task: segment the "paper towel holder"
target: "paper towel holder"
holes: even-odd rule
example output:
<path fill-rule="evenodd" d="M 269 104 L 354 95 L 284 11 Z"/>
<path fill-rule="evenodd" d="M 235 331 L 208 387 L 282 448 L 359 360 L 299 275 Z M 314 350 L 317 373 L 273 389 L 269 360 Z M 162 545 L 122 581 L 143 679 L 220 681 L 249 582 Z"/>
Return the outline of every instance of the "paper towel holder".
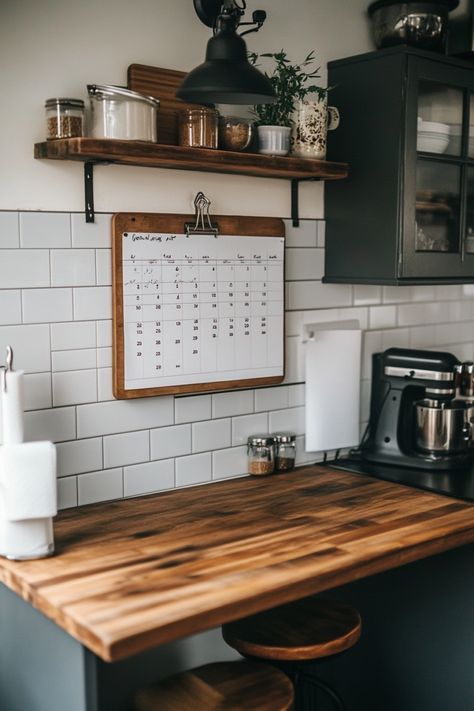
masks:
<path fill-rule="evenodd" d="M 360 322 L 356 319 L 351 320 L 323 322 L 316 322 L 303 325 L 303 335 L 302 342 L 303 344 L 309 341 L 314 341 L 317 331 L 336 330 L 360 330 Z"/>
<path fill-rule="evenodd" d="M 6 365 L 1 365 L 0 367 L 2 387 L 4 393 L 8 392 L 7 391 L 7 382 L 6 373 L 13 370 L 13 350 L 11 346 L 7 345 L 6 350 Z"/>

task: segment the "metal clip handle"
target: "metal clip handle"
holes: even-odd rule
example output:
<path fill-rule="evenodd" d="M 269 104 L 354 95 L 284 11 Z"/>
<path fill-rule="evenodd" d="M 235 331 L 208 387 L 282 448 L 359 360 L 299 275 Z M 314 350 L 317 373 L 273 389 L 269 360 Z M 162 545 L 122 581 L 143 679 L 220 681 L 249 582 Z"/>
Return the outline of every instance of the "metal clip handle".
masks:
<path fill-rule="evenodd" d="M 10 346 L 6 346 L 6 365 L 0 365 L 1 381 L 1 388 L 5 394 L 7 391 L 7 382 L 6 373 L 13 371 L 13 350 Z"/>
<path fill-rule="evenodd" d="M 186 223 L 185 228 L 186 236 L 188 237 L 194 234 L 207 235 L 211 234 L 217 238 L 218 234 L 218 228 L 217 224 L 212 224 L 210 214 L 210 209 L 211 201 L 205 196 L 203 192 L 198 192 L 194 200 L 195 212 L 195 223 Z"/>

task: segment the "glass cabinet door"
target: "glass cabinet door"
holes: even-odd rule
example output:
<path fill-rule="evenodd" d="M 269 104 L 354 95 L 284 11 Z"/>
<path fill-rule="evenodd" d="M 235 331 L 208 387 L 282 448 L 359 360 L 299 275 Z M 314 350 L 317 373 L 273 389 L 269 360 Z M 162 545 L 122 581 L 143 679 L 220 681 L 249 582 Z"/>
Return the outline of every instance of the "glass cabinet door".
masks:
<path fill-rule="evenodd" d="M 416 201 L 415 210 L 416 218 L 415 247 L 416 251 L 447 252 L 456 253 L 460 251 L 460 167 L 451 163 L 443 163 L 426 160 L 418 159 L 416 178 Z"/>
<path fill-rule="evenodd" d="M 418 155 L 416 172 L 415 237 L 415 251 L 420 252 L 434 252 L 461 253 L 460 225 L 461 221 L 460 211 L 461 201 L 461 169 L 459 163 L 450 157 L 460 158 L 462 150 L 463 105 L 464 91 L 460 89 L 421 79 L 418 86 L 417 152 L 428 155 L 424 158 Z"/>
<path fill-rule="evenodd" d="M 420 80 L 418 94 L 417 139 L 417 151 L 440 155 L 450 155 L 460 157 L 462 145 L 463 107 L 463 90 L 424 80 Z"/>

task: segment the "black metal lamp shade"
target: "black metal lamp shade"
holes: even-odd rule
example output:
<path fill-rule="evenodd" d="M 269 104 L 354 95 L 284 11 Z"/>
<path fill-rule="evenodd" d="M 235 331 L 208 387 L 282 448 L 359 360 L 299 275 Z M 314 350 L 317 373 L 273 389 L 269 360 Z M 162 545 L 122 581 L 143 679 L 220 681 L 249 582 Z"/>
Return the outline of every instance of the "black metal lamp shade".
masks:
<path fill-rule="evenodd" d="M 277 98 L 270 82 L 266 77 L 248 62 L 246 45 L 244 40 L 236 33 L 235 22 L 232 18 L 222 17 L 215 35 L 208 41 L 205 62 L 197 67 L 189 73 L 176 93 L 177 97 L 185 101 L 198 103 L 251 104 L 273 103 Z"/>

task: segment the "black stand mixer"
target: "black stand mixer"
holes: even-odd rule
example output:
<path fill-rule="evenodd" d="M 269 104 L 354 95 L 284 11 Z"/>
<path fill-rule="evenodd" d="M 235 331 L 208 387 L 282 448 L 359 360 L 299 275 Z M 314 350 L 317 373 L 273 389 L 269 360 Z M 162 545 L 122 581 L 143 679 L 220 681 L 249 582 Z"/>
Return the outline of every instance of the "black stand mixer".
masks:
<path fill-rule="evenodd" d="M 369 425 L 358 451 L 362 460 L 406 467 L 437 470 L 467 467 L 471 462 L 471 424 L 474 419 L 474 365 L 470 363 L 461 363 L 450 353 L 392 348 L 373 356 L 373 367 Z"/>

